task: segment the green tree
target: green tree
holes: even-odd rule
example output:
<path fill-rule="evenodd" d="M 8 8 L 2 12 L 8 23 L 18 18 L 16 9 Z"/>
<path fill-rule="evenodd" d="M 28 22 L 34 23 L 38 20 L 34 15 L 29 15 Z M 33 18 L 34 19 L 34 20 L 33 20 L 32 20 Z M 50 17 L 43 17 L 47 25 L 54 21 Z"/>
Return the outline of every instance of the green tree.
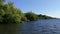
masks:
<path fill-rule="evenodd" d="M 0 23 L 3 22 L 3 17 L 5 13 L 3 9 L 0 9 Z"/>
<path fill-rule="evenodd" d="M 0 6 L 0 22 L 3 23 L 18 23 L 22 21 L 21 19 L 25 18 L 24 17 L 24 15 L 21 10 L 20 10 L 16 8 L 15 8 L 13 4 L 15 3 L 11 2 L 7 3 L 9 4 L 4 4 L 4 6 Z M 0 1 L 2 5 L 2 2 L 5 3 L 1 0 Z"/>
<path fill-rule="evenodd" d="M 0 6 L 3 6 L 5 1 L 6 0 L 0 0 Z"/>
<path fill-rule="evenodd" d="M 25 14 L 28 20 L 33 21 L 34 20 L 38 20 L 38 16 L 35 14 L 31 12 L 29 12 L 25 13 Z"/>

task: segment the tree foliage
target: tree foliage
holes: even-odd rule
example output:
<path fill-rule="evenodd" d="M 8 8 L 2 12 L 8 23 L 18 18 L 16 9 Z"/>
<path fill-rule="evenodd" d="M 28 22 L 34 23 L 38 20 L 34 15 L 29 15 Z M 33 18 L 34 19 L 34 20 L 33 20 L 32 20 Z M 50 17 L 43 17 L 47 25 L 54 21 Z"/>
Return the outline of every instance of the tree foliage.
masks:
<path fill-rule="evenodd" d="M 0 3 L 1 6 L 0 7 L 0 23 L 17 23 L 21 22 L 22 17 L 24 16 L 22 12 L 20 12 L 22 11 L 14 7 L 13 2 L 9 2 L 8 4 L 4 4 L 4 6 L 1 5 L 2 3 L 3 5 L 3 1 L 5 0 L 0 0 L 1 3 Z"/>
<path fill-rule="evenodd" d="M 25 13 L 25 14 L 28 20 L 33 21 L 34 20 L 38 20 L 38 18 L 37 14 L 35 14 L 31 12 L 29 12 Z"/>

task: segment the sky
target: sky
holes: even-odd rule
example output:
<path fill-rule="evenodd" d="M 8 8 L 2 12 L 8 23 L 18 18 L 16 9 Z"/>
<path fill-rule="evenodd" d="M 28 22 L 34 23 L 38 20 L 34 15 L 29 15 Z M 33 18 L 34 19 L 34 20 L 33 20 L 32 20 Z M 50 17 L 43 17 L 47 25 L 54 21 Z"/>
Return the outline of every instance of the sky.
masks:
<path fill-rule="evenodd" d="M 37 14 L 41 14 L 49 16 L 54 17 L 60 18 L 60 0 L 6 0 L 5 4 L 6 3 L 7 3 L 11 1 L 12 2 L 14 2 L 14 6 L 19 9 L 23 12 L 25 13 L 31 11 Z"/>

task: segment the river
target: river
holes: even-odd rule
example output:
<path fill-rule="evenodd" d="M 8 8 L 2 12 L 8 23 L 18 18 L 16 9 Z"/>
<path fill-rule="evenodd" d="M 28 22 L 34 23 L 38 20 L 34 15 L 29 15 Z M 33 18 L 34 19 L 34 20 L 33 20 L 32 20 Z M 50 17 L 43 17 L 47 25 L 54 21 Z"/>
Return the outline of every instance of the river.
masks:
<path fill-rule="evenodd" d="M 60 34 L 60 19 L 49 19 L 47 20 L 41 20 L 28 22 L 24 22 L 19 24 L 0 24 L 0 34 Z"/>

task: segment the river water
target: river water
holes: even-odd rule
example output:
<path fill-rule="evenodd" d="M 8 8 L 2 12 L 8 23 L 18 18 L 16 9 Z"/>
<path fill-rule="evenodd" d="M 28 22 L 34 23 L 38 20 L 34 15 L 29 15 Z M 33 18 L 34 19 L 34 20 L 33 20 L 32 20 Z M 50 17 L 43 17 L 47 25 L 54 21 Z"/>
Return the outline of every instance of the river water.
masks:
<path fill-rule="evenodd" d="M 48 20 L 41 20 L 28 22 L 24 22 L 19 24 L 0 24 L 0 34 L 60 34 L 60 19 L 50 19 Z"/>

